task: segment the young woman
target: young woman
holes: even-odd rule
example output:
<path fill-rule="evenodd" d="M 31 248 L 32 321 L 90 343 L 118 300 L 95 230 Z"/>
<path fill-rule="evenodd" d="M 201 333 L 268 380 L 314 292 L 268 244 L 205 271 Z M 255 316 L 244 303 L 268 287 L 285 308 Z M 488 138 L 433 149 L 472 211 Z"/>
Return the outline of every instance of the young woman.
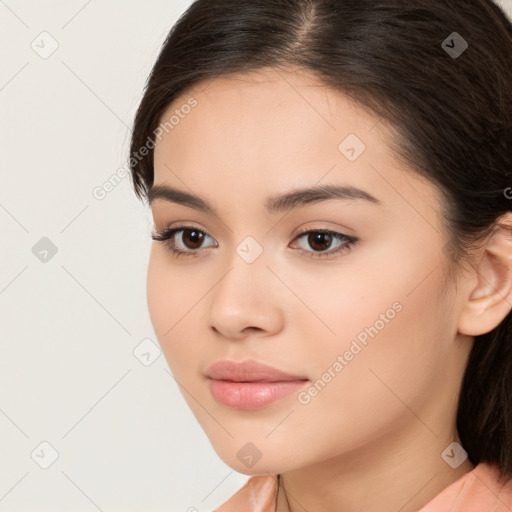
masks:
<path fill-rule="evenodd" d="M 184 397 L 220 457 L 232 468 L 252 478 L 217 511 L 503 512 L 512 510 L 512 27 L 501 8 L 489 0 L 196 0 L 172 28 L 149 77 L 133 126 L 130 162 L 135 193 L 150 205 L 155 225 L 147 279 L 148 306 L 155 332 Z"/>

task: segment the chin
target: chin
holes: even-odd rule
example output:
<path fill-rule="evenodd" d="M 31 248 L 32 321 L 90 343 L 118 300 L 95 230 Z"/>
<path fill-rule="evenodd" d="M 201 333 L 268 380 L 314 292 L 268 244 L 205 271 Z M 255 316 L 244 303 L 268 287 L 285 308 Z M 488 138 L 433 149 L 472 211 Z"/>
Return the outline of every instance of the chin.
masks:
<path fill-rule="evenodd" d="M 241 454 L 239 459 L 238 453 L 233 454 L 232 452 L 228 454 L 218 454 L 221 459 L 230 467 L 235 471 L 242 474 L 250 476 L 265 476 L 277 474 L 287 471 L 296 467 L 297 462 L 295 459 L 294 464 L 284 464 L 281 458 L 274 452 L 272 453 L 271 460 L 267 460 L 263 454 L 257 462 L 251 462 L 250 460 L 244 461 L 244 453 Z"/>
<path fill-rule="evenodd" d="M 280 468 L 271 467 L 267 465 L 256 464 L 253 468 L 248 468 L 243 465 L 238 464 L 236 465 L 228 464 L 233 470 L 239 473 L 249 476 L 265 476 L 274 475 L 282 472 L 282 469 Z"/>

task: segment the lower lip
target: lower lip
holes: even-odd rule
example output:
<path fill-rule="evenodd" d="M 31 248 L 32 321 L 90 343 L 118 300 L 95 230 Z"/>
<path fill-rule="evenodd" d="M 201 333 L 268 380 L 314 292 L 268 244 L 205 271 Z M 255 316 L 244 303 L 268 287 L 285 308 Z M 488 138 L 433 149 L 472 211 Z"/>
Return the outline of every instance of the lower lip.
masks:
<path fill-rule="evenodd" d="M 234 409 L 247 410 L 254 410 L 262 408 L 280 399 L 290 395 L 304 387 L 309 381 L 303 380 L 271 382 L 236 382 L 230 381 L 209 379 L 210 389 L 213 395 L 217 401 L 226 406 Z"/>

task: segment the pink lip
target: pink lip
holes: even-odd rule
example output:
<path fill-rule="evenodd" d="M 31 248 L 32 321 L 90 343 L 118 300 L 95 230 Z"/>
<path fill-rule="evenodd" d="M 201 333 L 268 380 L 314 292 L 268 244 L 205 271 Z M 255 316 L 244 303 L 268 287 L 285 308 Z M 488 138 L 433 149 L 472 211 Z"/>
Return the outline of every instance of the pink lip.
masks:
<path fill-rule="evenodd" d="M 310 381 L 305 377 L 286 373 L 276 368 L 255 361 L 249 360 L 238 362 L 223 360 L 215 363 L 207 369 L 206 374 L 209 380 L 210 389 L 215 399 L 224 405 L 234 409 L 253 410 L 261 408 L 275 401 L 285 397 L 305 386 Z"/>

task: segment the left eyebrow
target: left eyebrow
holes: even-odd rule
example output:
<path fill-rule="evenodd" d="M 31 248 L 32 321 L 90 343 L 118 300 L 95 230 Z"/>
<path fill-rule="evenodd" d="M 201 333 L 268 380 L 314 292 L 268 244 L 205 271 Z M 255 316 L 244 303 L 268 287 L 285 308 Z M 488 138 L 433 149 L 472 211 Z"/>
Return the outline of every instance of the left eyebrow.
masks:
<path fill-rule="evenodd" d="M 341 185 L 329 184 L 327 185 L 319 185 L 314 187 L 294 190 L 286 193 L 269 197 L 265 202 L 265 207 L 270 214 L 288 211 L 306 206 L 312 204 L 332 199 L 348 201 L 355 200 L 361 200 L 378 205 L 383 203 L 381 201 L 369 193 L 356 187 L 347 185 Z M 158 199 L 179 204 L 210 214 L 218 216 L 216 209 L 207 201 L 199 196 L 165 185 L 153 185 L 148 192 L 148 201 L 150 206 Z"/>

